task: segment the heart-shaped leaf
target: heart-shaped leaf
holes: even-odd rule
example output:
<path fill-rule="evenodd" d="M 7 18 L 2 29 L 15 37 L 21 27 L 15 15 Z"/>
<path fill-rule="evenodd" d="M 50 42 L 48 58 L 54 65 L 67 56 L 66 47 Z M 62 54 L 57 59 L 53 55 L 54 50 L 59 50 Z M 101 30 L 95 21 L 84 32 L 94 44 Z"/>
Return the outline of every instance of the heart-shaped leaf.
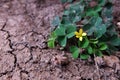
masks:
<path fill-rule="evenodd" d="M 87 48 L 89 44 L 89 40 L 86 38 L 80 43 L 80 47 L 83 48 Z"/>
<path fill-rule="evenodd" d="M 80 58 L 83 59 L 88 59 L 89 57 L 89 55 L 87 54 L 80 54 Z"/>
<path fill-rule="evenodd" d="M 66 46 L 67 42 L 67 37 L 65 36 L 60 36 L 59 38 L 58 36 L 58 41 L 61 46 L 64 47 Z"/>
<path fill-rule="evenodd" d="M 73 58 L 76 58 L 74 59 L 78 58 L 79 54 L 79 52 L 80 52 L 78 47 L 74 46 L 72 46 L 70 47 L 70 51 L 72 54 Z"/>
<path fill-rule="evenodd" d="M 64 36 L 66 34 L 65 31 L 65 27 L 58 27 L 55 31 L 56 35 L 59 36 Z"/>
<path fill-rule="evenodd" d="M 92 54 L 93 52 L 93 50 L 91 46 L 88 46 L 87 50 L 89 54 Z"/>
<path fill-rule="evenodd" d="M 100 45 L 99 49 L 101 50 L 105 50 L 109 47 L 104 43 L 99 43 L 99 47 Z"/>

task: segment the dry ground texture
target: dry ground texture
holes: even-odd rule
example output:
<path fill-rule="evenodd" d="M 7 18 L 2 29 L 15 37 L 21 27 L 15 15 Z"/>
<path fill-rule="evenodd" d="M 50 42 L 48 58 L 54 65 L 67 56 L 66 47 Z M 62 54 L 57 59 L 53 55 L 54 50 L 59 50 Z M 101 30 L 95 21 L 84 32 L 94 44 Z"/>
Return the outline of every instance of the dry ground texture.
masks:
<path fill-rule="evenodd" d="M 99 80 L 99 77 L 101 78 L 100 80 L 120 80 L 120 55 L 119 51 L 115 56 L 106 56 L 103 58 L 98 58 L 94 59 L 98 62 L 99 66 L 99 69 L 96 69 L 96 67 L 93 61 L 94 60 L 89 60 L 85 61 L 78 59 L 76 60 L 72 59 L 71 54 L 67 52 L 62 51 L 55 49 L 49 49 L 46 47 L 46 43 L 48 36 L 50 32 L 50 22 L 53 18 L 53 17 L 57 15 L 61 15 L 62 10 L 63 12 L 63 7 L 59 0 L 0 0 L 0 80 Z M 120 21 L 120 0 L 115 0 L 114 5 L 114 7 L 115 23 L 119 21 Z M 61 65 L 64 61 L 67 65 Z M 67 58 L 63 56 L 67 54 Z"/>

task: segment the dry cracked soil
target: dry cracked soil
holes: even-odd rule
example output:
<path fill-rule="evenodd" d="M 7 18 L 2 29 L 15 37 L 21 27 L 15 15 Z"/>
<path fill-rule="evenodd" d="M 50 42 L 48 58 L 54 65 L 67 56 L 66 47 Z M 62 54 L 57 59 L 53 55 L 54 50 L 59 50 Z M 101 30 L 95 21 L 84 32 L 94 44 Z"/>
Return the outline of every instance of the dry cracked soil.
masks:
<path fill-rule="evenodd" d="M 53 18 L 53 17 L 57 15 L 61 15 L 61 14 L 63 10 L 63 6 L 60 2 L 59 0 L 0 0 L 0 80 L 120 80 L 120 55 L 119 51 L 116 55 L 109 56 L 105 56 L 104 59 L 99 57 L 95 59 L 101 66 L 98 71 L 92 59 L 86 61 L 78 59 L 76 60 L 72 58 L 70 53 L 56 49 L 49 49 L 46 47 L 46 43 L 48 36 L 50 32 L 50 22 Z M 115 0 L 114 6 L 114 10 L 115 22 L 119 22 L 120 20 L 120 4 L 119 6 L 120 2 L 119 0 Z M 62 66 L 60 61 L 62 60 L 66 61 L 66 65 Z M 97 79 L 100 77 L 102 79 Z M 67 58 L 64 56 L 65 54 Z"/>

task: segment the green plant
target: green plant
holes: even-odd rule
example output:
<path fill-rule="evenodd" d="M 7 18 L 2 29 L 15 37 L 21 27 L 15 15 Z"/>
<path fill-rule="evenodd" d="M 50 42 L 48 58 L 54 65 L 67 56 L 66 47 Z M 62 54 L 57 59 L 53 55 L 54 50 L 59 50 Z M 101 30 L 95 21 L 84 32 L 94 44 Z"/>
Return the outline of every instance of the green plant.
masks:
<path fill-rule="evenodd" d="M 119 39 L 118 34 L 116 31 L 115 26 L 112 22 L 113 18 L 112 13 L 112 5 L 111 0 L 94 0 L 96 1 L 90 0 L 81 0 L 77 2 L 72 3 L 73 0 L 60 0 L 64 3 L 67 2 L 69 3 L 70 1 L 70 5 L 69 8 L 64 10 L 61 20 L 58 16 L 53 20 L 52 25 L 54 27 L 54 31 L 53 29 L 52 32 L 48 40 L 48 47 L 53 48 L 55 47 L 55 43 L 59 43 L 64 49 L 67 45 L 71 46 L 69 47 L 71 52 L 73 57 L 76 58 L 80 57 L 82 59 L 87 59 L 91 56 L 89 55 L 103 56 L 103 53 L 111 53 L 114 51 L 118 50 L 118 47 L 120 47 L 120 37 Z M 73 40 L 71 41 L 75 43 L 74 44 L 70 43 L 69 44 L 69 40 Z M 76 31 L 79 30 L 78 32 Z M 92 4 L 93 3 L 95 4 Z"/>

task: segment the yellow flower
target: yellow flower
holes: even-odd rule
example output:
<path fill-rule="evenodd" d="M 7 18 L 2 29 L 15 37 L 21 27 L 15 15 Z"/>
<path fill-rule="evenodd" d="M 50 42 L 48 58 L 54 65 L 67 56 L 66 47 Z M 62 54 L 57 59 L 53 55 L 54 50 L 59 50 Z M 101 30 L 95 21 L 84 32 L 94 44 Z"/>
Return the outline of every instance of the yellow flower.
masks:
<path fill-rule="evenodd" d="M 86 36 L 88 34 L 84 32 L 83 33 L 83 29 L 80 29 L 79 32 L 75 31 L 76 38 L 80 38 L 79 39 L 81 42 L 83 40 L 83 36 Z"/>

